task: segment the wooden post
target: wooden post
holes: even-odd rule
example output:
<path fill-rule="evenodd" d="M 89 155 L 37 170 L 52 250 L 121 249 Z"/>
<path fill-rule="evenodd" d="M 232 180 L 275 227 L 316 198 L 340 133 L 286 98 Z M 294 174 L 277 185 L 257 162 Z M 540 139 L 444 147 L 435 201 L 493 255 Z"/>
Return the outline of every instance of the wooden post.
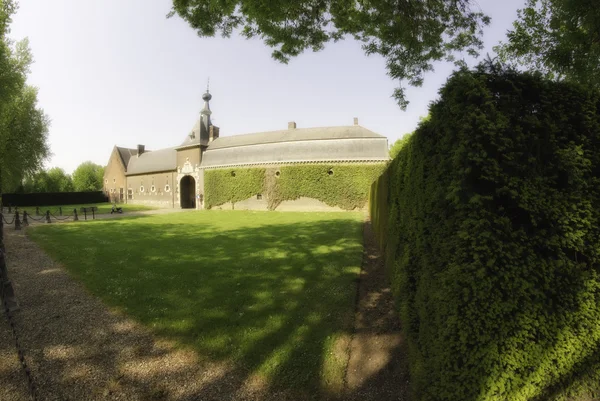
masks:
<path fill-rule="evenodd" d="M 19 217 L 19 213 L 17 210 L 15 213 L 14 222 L 15 226 L 15 230 L 20 230 L 21 228 L 21 222 Z"/>
<path fill-rule="evenodd" d="M 76 207 L 74 210 L 74 221 L 78 221 L 78 217 Z"/>
<path fill-rule="evenodd" d="M 46 215 L 46 223 L 51 223 L 50 217 L 50 213 L 49 210 L 47 210 Z"/>
<path fill-rule="evenodd" d="M 24 211 L 23 212 L 23 220 L 22 222 L 23 226 L 29 226 L 28 219 L 28 215 L 26 210 Z"/>

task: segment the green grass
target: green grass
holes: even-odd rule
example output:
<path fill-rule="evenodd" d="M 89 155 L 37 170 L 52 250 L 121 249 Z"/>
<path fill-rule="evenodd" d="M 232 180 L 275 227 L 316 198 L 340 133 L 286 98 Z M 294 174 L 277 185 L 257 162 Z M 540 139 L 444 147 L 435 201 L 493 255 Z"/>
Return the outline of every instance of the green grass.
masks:
<path fill-rule="evenodd" d="M 73 209 L 77 209 L 78 214 L 80 214 L 80 208 L 83 207 L 97 206 L 98 209 L 97 214 L 103 214 L 110 213 L 113 204 L 109 202 L 105 202 L 103 203 L 80 204 L 70 205 L 40 206 L 39 207 L 39 211 L 40 215 L 45 214 L 48 209 L 54 216 L 59 216 L 59 208 L 62 208 L 63 215 L 68 215 L 73 214 Z M 128 212 L 150 210 L 156 209 L 155 207 L 133 204 L 117 204 L 117 206 L 123 208 L 124 212 Z M 19 212 L 27 211 L 28 214 L 35 216 L 36 206 L 18 207 Z"/>
<path fill-rule="evenodd" d="M 333 346 L 349 335 L 352 326 L 357 279 L 362 258 L 362 213 L 298 213 L 223 211 L 211 211 L 136 217 L 112 220 L 98 220 L 86 225 L 48 225 L 29 230 L 28 234 L 60 262 L 94 294 L 153 329 L 156 333 L 196 349 L 201 358 L 234 361 L 241 369 L 260 376 L 276 388 L 292 388 L 316 398 L 340 390 L 347 360 Z"/>

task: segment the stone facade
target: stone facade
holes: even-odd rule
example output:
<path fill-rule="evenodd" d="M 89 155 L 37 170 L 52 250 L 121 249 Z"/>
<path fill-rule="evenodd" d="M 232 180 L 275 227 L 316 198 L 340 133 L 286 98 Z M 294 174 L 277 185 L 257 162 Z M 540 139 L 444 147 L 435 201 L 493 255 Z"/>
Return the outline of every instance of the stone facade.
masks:
<path fill-rule="evenodd" d="M 262 166 L 271 167 L 301 163 L 384 163 L 389 160 L 387 139 L 358 125 L 356 118 L 353 126 L 298 129 L 295 122 L 288 123 L 288 130 L 224 137 L 220 137 L 219 128 L 211 124 L 209 102 L 212 97 L 208 91 L 203 95 L 204 106 L 197 121 L 183 142 L 178 147 L 147 151 L 143 145 L 138 145 L 137 149 L 114 147 L 105 170 L 104 181 L 104 192 L 115 202 L 142 204 L 168 208 L 204 209 L 204 170 L 214 168 Z M 321 202 L 308 198 L 302 198 L 295 201 L 286 201 L 279 206 L 277 210 L 336 210 Z M 267 210 L 267 200 L 251 198 L 233 205 L 226 204 L 217 208 L 230 209 Z"/>

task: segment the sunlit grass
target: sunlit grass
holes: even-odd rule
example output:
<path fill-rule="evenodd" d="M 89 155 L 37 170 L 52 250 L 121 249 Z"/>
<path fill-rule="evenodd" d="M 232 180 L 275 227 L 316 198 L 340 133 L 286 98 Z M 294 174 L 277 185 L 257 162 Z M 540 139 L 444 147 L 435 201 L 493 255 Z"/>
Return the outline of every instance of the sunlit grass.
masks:
<path fill-rule="evenodd" d="M 360 268 L 362 247 L 361 225 L 362 215 L 357 213 L 300 213 L 212 211 L 181 213 L 112 220 L 100 220 L 84 225 L 48 225 L 30 230 L 29 235 L 64 265 L 94 293 L 110 305 L 121 309 L 162 335 L 194 347 L 202 358 L 234 361 L 247 370 L 261 376 L 277 387 L 296 388 L 305 393 L 318 395 L 318 390 L 329 391 L 342 383 L 346 360 L 334 352 L 335 341 L 351 331 L 356 284 Z"/>

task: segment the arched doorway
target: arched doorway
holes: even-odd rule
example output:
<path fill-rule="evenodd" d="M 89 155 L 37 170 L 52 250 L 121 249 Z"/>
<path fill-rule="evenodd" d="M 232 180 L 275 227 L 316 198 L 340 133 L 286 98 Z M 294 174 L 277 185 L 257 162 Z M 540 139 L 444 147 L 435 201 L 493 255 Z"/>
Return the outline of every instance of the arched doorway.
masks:
<path fill-rule="evenodd" d="M 195 193 L 195 179 L 191 176 L 187 175 L 182 178 L 180 182 L 180 204 L 181 208 L 196 208 Z"/>

